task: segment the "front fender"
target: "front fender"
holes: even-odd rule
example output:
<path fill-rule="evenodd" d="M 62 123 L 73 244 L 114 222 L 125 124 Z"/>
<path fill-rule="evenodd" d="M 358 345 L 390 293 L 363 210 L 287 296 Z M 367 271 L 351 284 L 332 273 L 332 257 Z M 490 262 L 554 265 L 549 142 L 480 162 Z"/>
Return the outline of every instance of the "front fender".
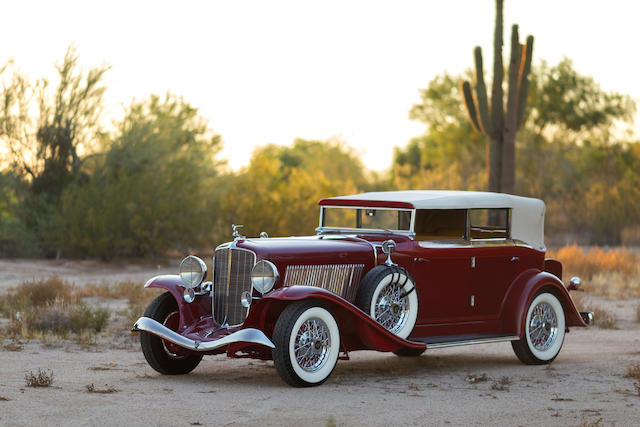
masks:
<path fill-rule="evenodd" d="M 542 272 L 538 270 L 528 270 L 520 275 L 512 284 L 502 304 L 501 325 L 502 332 L 518 335 L 520 337 L 524 336 L 524 329 L 526 313 L 530 303 L 538 292 L 543 289 L 552 293 L 557 297 L 563 308 L 567 328 L 570 326 L 578 326 L 582 327 L 587 326 L 574 304 L 565 287 L 558 277 L 547 272 Z"/>
<path fill-rule="evenodd" d="M 303 300 L 317 300 L 330 309 L 338 324 L 344 349 L 350 351 L 364 349 L 371 349 L 381 351 L 395 351 L 403 348 L 412 349 L 424 349 L 425 345 L 400 338 L 387 330 L 359 308 L 337 295 L 321 288 L 306 286 L 292 286 L 278 289 L 266 295 L 254 303 L 245 322 L 245 327 L 254 327 L 264 331 L 271 336 L 276 322 L 280 314 L 288 304 Z"/>
<path fill-rule="evenodd" d="M 180 317 L 179 331 L 181 331 L 186 326 L 192 325 L 198 321 L 203 317 L 207 316 L 211 317 L 211 296 L 207 295 L 197 296 L 195 300 L 191 303 L 185 303 L 183 295 L 184 291 L 184 287 L 179 275 L 161 275 L 152 278 L 145 283 L 144 288 L 157 288 L 167 290 L 174 298 L 178 306 Z"/>

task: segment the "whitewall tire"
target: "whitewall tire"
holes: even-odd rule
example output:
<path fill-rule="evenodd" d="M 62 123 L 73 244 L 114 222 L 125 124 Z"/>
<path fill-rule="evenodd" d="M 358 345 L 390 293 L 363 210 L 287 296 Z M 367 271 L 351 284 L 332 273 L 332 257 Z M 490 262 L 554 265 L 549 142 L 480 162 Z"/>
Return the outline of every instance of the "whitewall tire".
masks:
<path fill-rule="evenodd" d="M 375 320 L 388 330 L 401 338 L 406 339 L 412 332 L 416 322 L 418 311 L 418 297 L 414 282 L 405 269 L 397 266 L 379 265 L 368 272 L 360 283 L 356 299 L 356 305 L 368 314 Z"/>
<path fill-rule="evenodd" d="M 563 344 L 566 325 L 563 308 L 557 297 L 547 292 L 543 292 L 536 295 L 529 305 L 525 319 L 524 335 L 522 339 L 512 342 L 512 346 L 516 355 L 522 362 L 533 365 L 550 363 L 558 356 Z"/>
<path fill-rule="evenodd" d="M 280 316 L 274 328 L 273 340 L 275 347 L 273 354 L 274 363 L 282 379 L 292 386 L 301 387 L 315 386 L 323 383 L 329 377 L 336 365 L 340 349 L 340 336 L 338 326 L 332 314 L 325 308 L 313 302 L 306 301 L 293 304 L 287 307 Z"/>

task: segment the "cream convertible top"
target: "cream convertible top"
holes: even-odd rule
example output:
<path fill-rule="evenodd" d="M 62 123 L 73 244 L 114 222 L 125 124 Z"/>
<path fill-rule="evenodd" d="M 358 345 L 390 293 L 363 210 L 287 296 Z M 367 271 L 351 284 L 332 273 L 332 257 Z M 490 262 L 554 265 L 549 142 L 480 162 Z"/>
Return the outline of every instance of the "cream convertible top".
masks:
<path fill-rule="evenodd" d="M 545 204 L 541 200 L 499 193 L 464 191 L 449 191 L 434 190 L 430 191 L 405 191 L 373 192 L 323 199 L 320 204 L 326 206 L 339 206 L 347 203 L 352 206 L 359 205 L 365 207 L 382 207 L 386 202 L 392 207 L 398 207 L 405 204 L 405 208 L 422 209 L 462 209 L 485 208 L 511 208 L 511 237 L 529 244 L 538 250 L 544 250 L 544 222 Z"/>

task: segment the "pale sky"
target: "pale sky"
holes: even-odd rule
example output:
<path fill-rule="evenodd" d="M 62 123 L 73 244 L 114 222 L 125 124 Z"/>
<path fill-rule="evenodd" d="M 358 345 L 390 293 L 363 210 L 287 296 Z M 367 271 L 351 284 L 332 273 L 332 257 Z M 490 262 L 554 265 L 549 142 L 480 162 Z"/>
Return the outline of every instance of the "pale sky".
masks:
<path fill-rule="evenodd" d="M 105 63 L 113 66 L 105 78 L 107 117 L 118 118 L 132 99 L 142 100 L 152 93 L 163 94 L 169 91 L 183 96 L 209 123 L 210 127 L 223 138 L 225 149 L 222 155 L 235 170 L 247 164 L 254 148 L 268 143 L 291 144 L 295 138 L 318 139 L 338 137 L 356 149 L 367 167 L 378 171 L 390 167 L 393 146 L 405 146 L 411 137 L 421 134 L 425 127 L 408 119 L 408 109 L 419 100 L 419 90 L 444 71 L 459 73 L 473 64 L 472 48 L 481 44 L 487 73 L 491 70 L 494 9 L 494 0 L 476 0 L 367 2 L 331 1 L 106 1 L 1 1 L 0 63 L 13 56 L 18 67 L 32 78 L 56 75 L 52 64 L 61 60 L 68 45 L 74 42 L 84 68 Z M 505 0 L 505 41 L 509 38 L 511 24 L 519 23 L 521 40 L 531 33 L 535 36 L 534 63 L 544 59 L 554 64 L 567 54 L 581 73 L 593 76 L 605 89 L 618 91 L 640 99 L 640 62 L 638 55 L 640 3 L 632 1 L 558 0 Z M 508 44 L 503 53 L 507 61 Z"/>

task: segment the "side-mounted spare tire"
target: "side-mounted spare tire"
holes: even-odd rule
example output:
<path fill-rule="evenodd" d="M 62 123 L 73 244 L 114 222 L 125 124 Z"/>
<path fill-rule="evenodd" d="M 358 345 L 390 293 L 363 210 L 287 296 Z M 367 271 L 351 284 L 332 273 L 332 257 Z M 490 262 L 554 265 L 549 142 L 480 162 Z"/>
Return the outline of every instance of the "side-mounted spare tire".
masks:
<path fill-rule="evenodd" d="M 379 265 L 370 270 L 364 277 L 360 283 L 355 302 L 357 306 L 388 330 L 401 338 L 406 339 L 412 331 L 416 322 L 418 310 L 418 299 L 414 281 L 403 267 L 392 265 Z"/>

